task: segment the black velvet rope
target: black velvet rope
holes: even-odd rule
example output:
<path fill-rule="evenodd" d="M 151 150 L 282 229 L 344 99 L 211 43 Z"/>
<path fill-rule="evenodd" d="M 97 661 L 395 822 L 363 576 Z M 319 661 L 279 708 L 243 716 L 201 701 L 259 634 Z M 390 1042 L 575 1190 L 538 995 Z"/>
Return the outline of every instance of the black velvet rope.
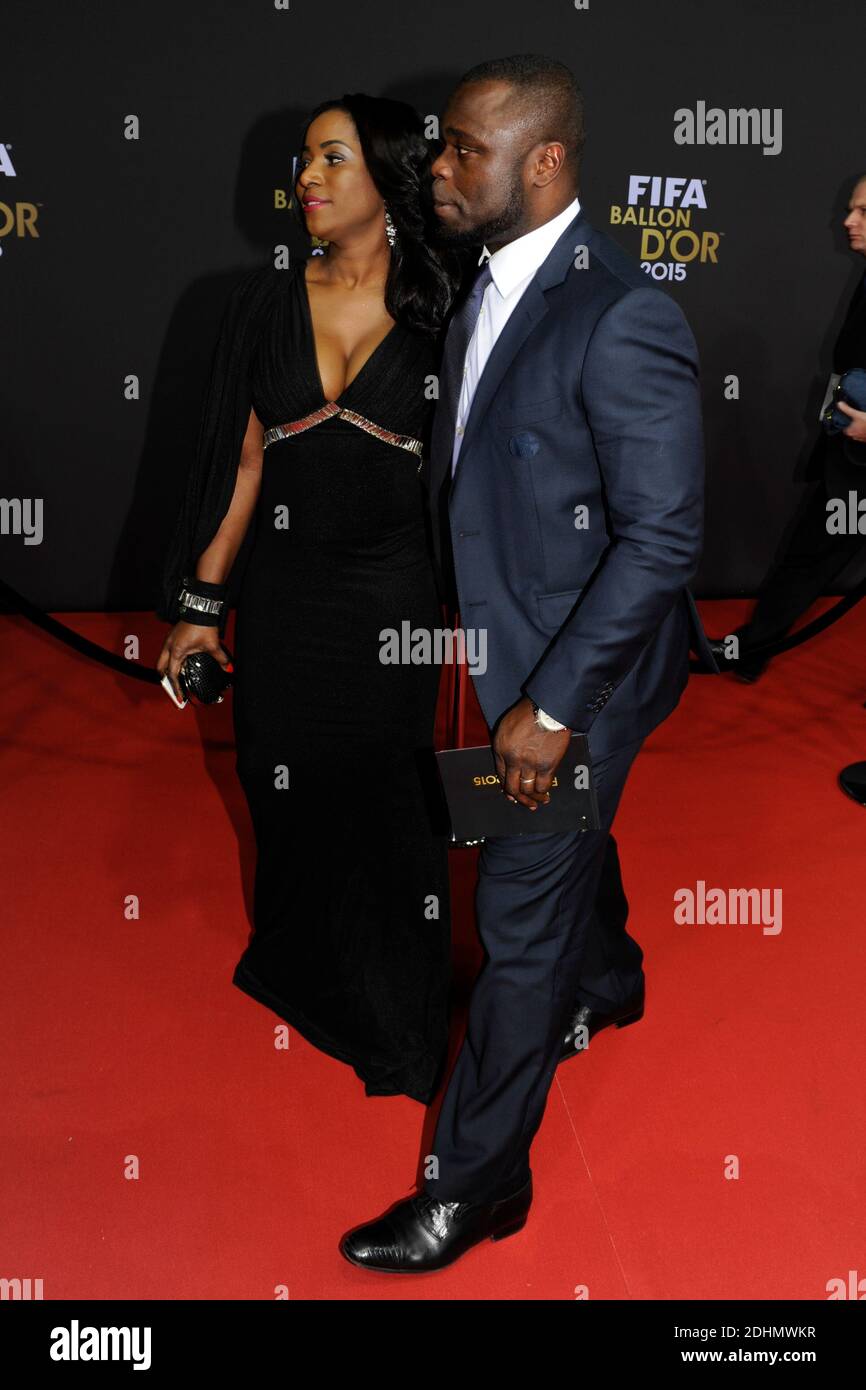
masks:
<path fill-rule="evenodd" d="M 135 679 L 156 685 L 160 685 L 161 677 L 157 670 L 127 659 L 98 645 L 42 611 L 0 578 L 0 599 L 4 599 L 11 606 L 4 610 L 20 614 L 48 633 L 83 655 L 98 662 L 115 671 Z"/>
<path fill-rule="evenodd" d="M 8 605 L 3 611 L 20 614 L 48 633 L 83 655 L 117 672 L 150 684 L 159 684 L 162 678 L 157 670 L 126 659 L 96 644 L 44 612 L 0 578 L 0 599 L 4 599 Z M 866 576 L 862 581 L 828 610 L 792 635 L 774 642 L 749 647 L 749 655 L 775 655 L 800 645 L 831 626 L 855 606 L 866 594 Z"/>
<path fill-rule="evenodd" d="M 797 647 L 831 626 L 842 617 L 866 595 L 866 576 L 852 590 L 823 614 L 814 619 L 794 634 L 769 643 L 748 645 L 748 657 L 755 655 L 765 656 L 776 655 L 784 651 Z"/>

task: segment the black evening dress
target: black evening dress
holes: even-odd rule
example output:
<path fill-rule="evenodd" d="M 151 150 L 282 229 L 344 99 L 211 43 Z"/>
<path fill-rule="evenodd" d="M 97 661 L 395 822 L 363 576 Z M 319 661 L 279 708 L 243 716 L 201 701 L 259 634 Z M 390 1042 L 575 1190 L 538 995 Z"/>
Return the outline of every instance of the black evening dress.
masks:
<path fill-rule="evenodd" d="M 405 1094 L 427 1103 L 435 1090 L 447 1047 L 450 940 L 446 841 L 434 821 L 432 744 L 439 666 L 381 660 L 389 629 L 403 635 L 442 624 L 425 533 L 417 441 L 425 440 L 430 407 L 424 390 L 437 367 L 435 340 L 397 323 L 335 402 L 326 402 L 318 369 L 303 261 L 284 271 L 260 271 L 256 332 L 246 331 L 249 399 L 266 431 L 261 489 L 237 600 L 233 705 L 237 771 L 248 802 L 257 845 L 253 935 L 237 964 L 232 981 L 324 1051 L 352 1066 L 371 1095 Z"/>

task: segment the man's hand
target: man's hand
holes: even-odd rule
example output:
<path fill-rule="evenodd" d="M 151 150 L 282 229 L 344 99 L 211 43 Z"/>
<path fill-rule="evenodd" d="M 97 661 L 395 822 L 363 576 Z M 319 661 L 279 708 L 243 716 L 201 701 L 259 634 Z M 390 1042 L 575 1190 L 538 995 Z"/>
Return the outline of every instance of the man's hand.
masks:
<path fill-rule="evenodd" d="M 851 424 L 842 431 L 846 437 L 855 441 L 866 443 L 866 412 L 854 409 L 844 402 L 840 400 L 835 403 L 840 411 L 851 416 Z"/>
<path fill-rule="evenodd" d="M 570 729 L 550 732 L 542 729 L 535 722 L 532 701 L 524 697 L 503 715 L 496 729 L 492 743 L 497 771 L 509 799 L 535 810 L 549 801 L 549 791 L 556 768 L 567 750 L 571 736 Z"/>

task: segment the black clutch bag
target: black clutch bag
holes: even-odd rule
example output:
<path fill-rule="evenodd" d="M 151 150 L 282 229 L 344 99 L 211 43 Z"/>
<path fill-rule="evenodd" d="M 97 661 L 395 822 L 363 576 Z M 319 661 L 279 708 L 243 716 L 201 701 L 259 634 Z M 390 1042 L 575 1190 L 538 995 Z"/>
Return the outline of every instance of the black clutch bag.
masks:
<path fill-rule="evenodd" d="M 451 843 L 460 846 L 479 845 L 486 837 L 553 833 L 598 829 L 600 821 L 587 740 L 584 734 L 573 734 L 566 752 L 557 768 L 550 792 L 550 801 L 536 810 L 509 801 L 502 791 L 490 745 L 440 751 L 435 754 L 447 809 Z"/>
<path fill-rule="evenodd" d="M 222 702 L 226 690 L 231 686 L 232 676 L 209 652 L 195 652 L 186 657 L 179 670 L 178 681 L 186 699 L 195 696 L 202 704 L 210 704 Z M 231 664 L 234 658 L 228 648 L 224 648 Z"/>

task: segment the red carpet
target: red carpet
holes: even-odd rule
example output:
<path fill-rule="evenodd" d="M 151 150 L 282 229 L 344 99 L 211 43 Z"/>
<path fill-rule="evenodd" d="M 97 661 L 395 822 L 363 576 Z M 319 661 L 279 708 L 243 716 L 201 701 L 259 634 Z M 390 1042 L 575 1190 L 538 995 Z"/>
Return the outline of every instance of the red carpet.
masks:
<path fill-rule="evenodd" d="M 375 1275 L 349 1267 L 336 1251 L 340 1234 L 412 1190 L 432 1133 L 432 1116 L 408 1098 L 367 1098 L 352 1070 L 314 1050 L 292 1029 L 288 1051 L 274 1050 L 275 1017 L 231 985 L 231 972 L 248 936 L 254 850 L 245 802 L 234 775 L 229 705 L 179 712 L 161 692 L 98 667 L 17 618 L 3 618 L 4 924 L 0 1278 L 43 1279 L 44 1298 L 273 1299 L 282 1285 L 292 1299 L 573 1299 L 583 1286 L 591 1299 L 827 1298 L 827 1281 L 866 1271 L 862 890 L 866 813 L 837 788 L 838 769 L 866 755 L 866 603 L 826 634 L 776 661 L 758 686 L 695 676 L 676 714 L 650 739 L 632 772 L 616 824 L 633 932 L 645 951 L 647 1011 L 639 1026 L 603 1033 L 584 1054 L 559 1069 L 532 1157 L 537 1196 L 527 1227 L 513 1239 L 476 1248 L 450 1270 L 425 1277 Z M 760 925 L 677 925 L 673 894 L 702 880 L 710 887 L 782 889 L 782 931 L 765 935 Z M 153 665 L 166 629 L 146 614 L 69 614 L 63 621 L 118 652 L 127 634 L 140 633 L 142 660 Z M 454 851 L 456 958 L 463 975 L 479 963 L 471 922 L 474 855 Z M 735 602 L 702 604 L 708 631 L 730 632 L 744 607 Z M 124 915 L 131 894 L 140 902 L 138 918 Z"/>

